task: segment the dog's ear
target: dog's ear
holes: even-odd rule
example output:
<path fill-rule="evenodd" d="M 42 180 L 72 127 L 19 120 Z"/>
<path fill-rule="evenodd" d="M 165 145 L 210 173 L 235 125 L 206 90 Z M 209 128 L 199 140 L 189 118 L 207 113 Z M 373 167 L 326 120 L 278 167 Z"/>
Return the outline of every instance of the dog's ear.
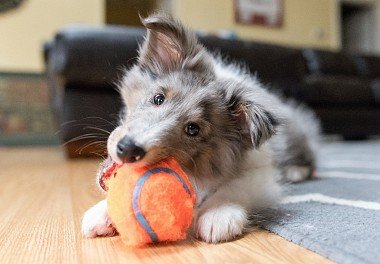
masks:
<path fill-rule="evenodd" d="M 169 16 L 164 14 L 155 14 L 141 20 L 143 24 L 148 30 L 147 37 L 139 52 L 139 62 L 141 66 L 146 68 L 152 73 L 157 75 L 175 70 L 187 69 L 199 72 L 210 71 L 212 68 L 208 54 L 203 46 L 199 44 L 194 33 L 185 29 L 180 23 Z"/>
<path fill-rule="evenodd" d="M 243 91 L 237 89 L 225 95 L 227 108 L 240 131 L 241 138 L 249 144 L 253 144 L 253 147 L 258 148 L 276 132 L 276 128 L 279 124 L 279 118 L 276 117 L 274 113 L 261 104 L 255 101 L 255 96 L 252 96 L 249 92 Z"/>

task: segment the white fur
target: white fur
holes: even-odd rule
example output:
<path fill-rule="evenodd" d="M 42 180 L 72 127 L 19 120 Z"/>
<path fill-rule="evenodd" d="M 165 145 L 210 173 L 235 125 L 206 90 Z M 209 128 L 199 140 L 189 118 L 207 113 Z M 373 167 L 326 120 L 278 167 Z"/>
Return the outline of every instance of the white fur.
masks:
<path fill-rule="evenodd" d="M 310 173 L 310 168 L 305 166 L 291 166 L 287 168 L 285 173 L 285 177 L 288 182 L 294 183 L 301 182 L 305 180 L 309 177 Z"/>
<path fill-rule="evenodd" d="M 195 226 L 195 232 L 197 237 L 207 242 L 212 243 L 216 243 L 222 241 L 227 241 L 231 239 L 242 234 L 245 228 L 248 223 L 247 211 L 241 206 L 237 204 L 230 204 L 226 203 L 228 204 L 223 204 L 210 208 L 203 213 L 197 218 Z"/>
<path fill-rule="evenodd" d="M 82 233 L 84 237 L 89 238 L 93 238 L 97 236 L 111 236 L 115 235 L 116 231 L 114 227 L 112 226 L 112 222 L 109 217 L 107 211 L 107 200 L 103 200 L 98 203 L 89 209 L 84 215 L 82 221 Z"/>

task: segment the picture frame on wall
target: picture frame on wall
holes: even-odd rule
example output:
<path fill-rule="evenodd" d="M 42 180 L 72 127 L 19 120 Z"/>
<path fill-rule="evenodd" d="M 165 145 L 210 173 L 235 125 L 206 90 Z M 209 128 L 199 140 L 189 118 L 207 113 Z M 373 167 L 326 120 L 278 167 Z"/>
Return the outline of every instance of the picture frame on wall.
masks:
<path fill-rule="evenodd" d="M 24 0 L 0 0 L 0 13 L 10 10 L 11 10 L 20 6 Z"/>
<path fill-rule="evenodd" d="M 235 22 L 240 24 L 251 25 L 258 25 L 272 27 L 281 27 L 283 24 L 283 10 L 284 0 L 234 0 Z"/>

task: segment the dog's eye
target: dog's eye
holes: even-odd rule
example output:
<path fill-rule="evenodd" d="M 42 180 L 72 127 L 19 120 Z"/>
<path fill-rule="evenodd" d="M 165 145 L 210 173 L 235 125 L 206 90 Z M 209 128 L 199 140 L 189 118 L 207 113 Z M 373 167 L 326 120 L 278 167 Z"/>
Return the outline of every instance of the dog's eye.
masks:
<path fill-rule="evenodd" d="M 153 99 L 154 104 L 159 105 L 163 104 L 165 100 L 165 96 L 162 94 L 156 94 Z"/>
<path fill-rule="evenodd" d="M 194 123 L 190 123 L 186 126 L 185 131 L 189 136 L 197 136 L 199 132 L 200 129 L 198 125 Z"/>

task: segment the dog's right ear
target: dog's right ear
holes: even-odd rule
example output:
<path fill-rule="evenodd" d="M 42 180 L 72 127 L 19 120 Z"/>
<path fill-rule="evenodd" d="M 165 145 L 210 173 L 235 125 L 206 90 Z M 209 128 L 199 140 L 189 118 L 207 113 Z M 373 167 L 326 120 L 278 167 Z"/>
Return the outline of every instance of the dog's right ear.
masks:
<path fill-rule="evenodd" d="M 147 69 L 154 74 L 158 75 L 172 71 L 186 69 L 201 72 L 209 71 L 213 68 L 210 62 L 209 55 L 206 51 L 203 46 L 199 44 L 194 33 L 185 29 L 182 24 L 169 16 L 164 14 L 155 14 L 143 19 L 141 19 L 143 24 L 148 30 L 146 39 L 139 51 L 139 62 L 142 67 Z"/>
<path fill-rule="evenodd" d="M 259 148 L 261 144 L 270 138 L 276 131 L 276 127 L 280 124 L 280 120 L 269 108 L 262 104 L 267 101 L 264 97 L 265 95 L 258 93 L 260 92 L 255 93 L 251 88 L 246 88 L 238 83 L 231 83 L 228 89 L 220 91 L 229 112 L 240 132 L 241 139 L 246 142 L 251 146 L 255 148 Z M 259 100 L 261 96 L 261 100 Z M 262 103 L 258 102 L 262 101 Z"/>

